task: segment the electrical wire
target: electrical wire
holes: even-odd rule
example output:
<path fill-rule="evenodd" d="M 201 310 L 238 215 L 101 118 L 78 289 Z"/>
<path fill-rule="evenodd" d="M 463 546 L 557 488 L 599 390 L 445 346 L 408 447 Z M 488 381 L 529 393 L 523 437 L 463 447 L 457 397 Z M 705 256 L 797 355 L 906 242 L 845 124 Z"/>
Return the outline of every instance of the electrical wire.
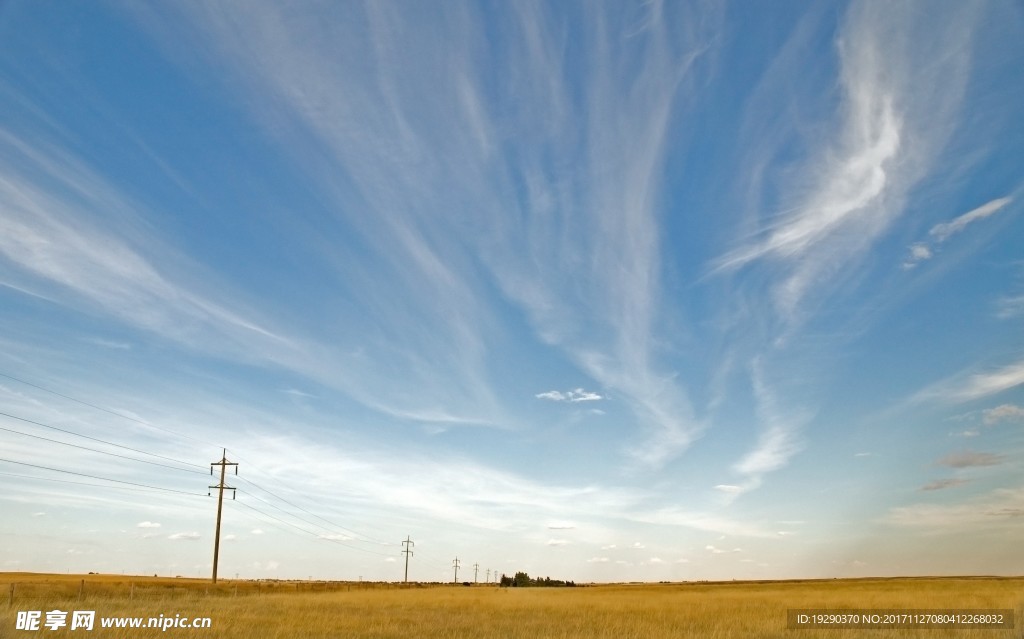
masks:
<path fill-rule="evenodd" d="M 12 473 L 0 472 L 0 476 L 4 476 L 16 478 L 70 484 L 85 486 L 90 487 L 117 490 L 123 490 L 143 492 L 151 492 L 154 490 L 165 490 L 154 487 L 152 488 L 146 488 L 126 486 L 112 486 L 67 480 L 29 475 L 21 475 Z M 199 493 L 195 493 L 196 496 L 204 496 Z"/>
<path fill-rule="evenodd" d="M 59 444 L 84 450 L 98 453 L 133 461 L 190 473 L 205 475 L 202 472 L 173 466 L 126 456 L 110 452 L 52 439 L 6 428 L 0 427 L 0 431 L 8 432 L 45 441 Z"/>
<path fill-rule="evenodd" d="M 182 433 L 161 427 L 137 418 L 90 403 L 85 401 L 53 390 L 2 372 L 0 372 L 0 376 L 74 402 L 144 426 L 158 430 L 187 439 L 212 446 L 213 444 Z"/>
<path fill-rule="evenodd" d="M 94 437 L 86 435 L 40 422 L 2 412 L 0 412 L 0 416 L 2 416 L 49 429 L 80 437 L 115 447 L 185 465 L 204 469 L 206 467 L 188 462 L 130 447 L 118 444 Z"/>
<path fill-rule="evenodd" d="M 377 539 L 371 537 L 337 524 L 326 519 L 278 495 L 246 478 L 240 476 L 239 479 L 248 483 L 254 487 L 289 505 L 318 519 L 335 528 L 362 538 L 361 541 L 365 541 L 385 546 L 393 546 L 394 544 Z M 251 461 L 246 463 L 251 466 Z"/>
<path fill-rule="evenodd" d="M 95 479 L 162 491 L 193 496 L 205 496 L 198 493 L 194 493 L 173 489 L 158 487 L 132 482 L 70 471 L 44 466 L 0 458 L 0 462 L 5 462 L 25 466 L 56 472 L 62 473 Z"/>
<path fill-rule="evenodd" d="M 233 500 L 233 502 L 269 518 L 282 523 L 314 537 L 318 539 L 335 543 L 354 550 L 385 557 L 390 557 L 394 555 L 374 551 L 344 543 L 344 541 L 327 537 L 301 527 L 293 523 L 280 518 L 260 510 L 247 504 L 243 501 Z"/>

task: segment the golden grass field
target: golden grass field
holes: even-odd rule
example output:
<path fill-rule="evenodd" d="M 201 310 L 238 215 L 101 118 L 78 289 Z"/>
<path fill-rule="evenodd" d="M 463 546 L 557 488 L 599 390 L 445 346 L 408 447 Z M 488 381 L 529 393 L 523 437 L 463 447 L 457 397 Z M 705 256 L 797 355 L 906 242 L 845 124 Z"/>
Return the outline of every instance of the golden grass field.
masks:
<path fill-rule="evenodd" d="M 558 638 L 655 639 L 749 637 L 826 638 L 867 637 L 974 638 L 999 639 L 1024 637 L 1024 578 L 913 578 L 807 581 L 608 585 L 555 589 L 532 588 L 500 589 L 493 585 L 468 587 L 444 585 L 400 587 L 396 584 L 221 581 L 214 590 L 203 580 L 91 575 L 55 575 L 0 573 L 0 637 L 66 637 L 283 638 L 414 638 L 535 639 Z M 787 630 L 786 611 L 791 608 L 867 608 L 878 609 L 1013 608 L 1016 627 L 1012 630 L 972 629 L 946 630 Z M 211 629 L 123 629 L 61 630 L 15 631 L 18 610 L 95 610 L 97 616 L 170 617 L 210 617 Z M 15 584 L 13 604 L 9 601 L 11 583 Z"/>

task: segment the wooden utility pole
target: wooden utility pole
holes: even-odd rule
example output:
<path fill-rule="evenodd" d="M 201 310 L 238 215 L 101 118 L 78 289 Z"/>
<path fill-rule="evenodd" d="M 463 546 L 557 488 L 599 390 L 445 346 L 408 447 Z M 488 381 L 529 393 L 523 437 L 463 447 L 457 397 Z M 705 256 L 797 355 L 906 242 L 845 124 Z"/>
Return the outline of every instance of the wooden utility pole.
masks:
<path fill-rule="evenodd" d="M 410 549 L 415 546 L 415 543 L 411 541 L 409 536 L 407 534 L 407 540 L 401 542 L 405 549 L 401 551 L 405 556 L 405 564 L 404 583 L 407 583 L 408 579 L 408 563 L 410 555 L 412 555 L 415 553 Z"/>
<path fill-rule="evenodd" d="M 223 449 L 222 458 L 220 461 L 211 463 L 211 475 L 213 475 L 213 466 L 220 466 L 220 480 L 217 485 L 209 486 L 210 490 L 214 488 L 218 489 L 218 502 L 216 522 L 214 551 L 212 575 L 212 583 L 215 585 L 217 581 L 220 536 L 222 515 L 223 497 L 223 493 L 225 489 L 233 491 L 233 499 L 235 498 L 236 492 L 236 488 L 225 485 L 225 472 L 227 466 L 234 466 L 236 476 L 238 471 L 238 464 L 234 463 L 228 462 L 226 458 L 226 449 Z"/>

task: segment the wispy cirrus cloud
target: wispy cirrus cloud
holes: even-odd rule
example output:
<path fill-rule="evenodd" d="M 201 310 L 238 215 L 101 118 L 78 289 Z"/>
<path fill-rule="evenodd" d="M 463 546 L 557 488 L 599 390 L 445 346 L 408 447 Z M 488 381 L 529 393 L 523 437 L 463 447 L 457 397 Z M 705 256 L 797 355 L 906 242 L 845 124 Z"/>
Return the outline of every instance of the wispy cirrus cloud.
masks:
<path fill-rule="evenodd" d="M 338 21 L 268 6 L 258 13 L 229 5 L 189 5 L 179 10 L 138 9 L 135 13 L 181 57 L 180 37 L 168 37 L 168 23 L 184 24 L 200 50 L 239 77 L 257 99 L 243 101 L 254 117 L 306 171 L 322 196 L 364 243 L 360 259 L 379 263 L 392 275 L 386 296 L 373 281 L 350 283 L 349 289 L 373 314 L 372 332 L 386 335 L 387 352 L 376 356 L 394 369 L 422 370 L 428 383 L 444 369 L 446 385 L 436 390 L 439 414 L 458 415 L 446 404 L 474 406 L 474 415 L 501 413 L 487 377 L 487 327 L 498 324 L 481 276 L 490 277 L 507 299 L 526 313 L 540 343 L 569 357 L 582 371 L 632 406 L 641 435 L 626 438 L 628 454 L 643 465 L 657 467 L 682 452 L 705 426 L 693 414 L 687 392 L 663 364 L 654 334 L 661 319 L 661 254 L 658 209 L 667 144 L 674 116 L 697 94 L 683 89 L 712 42 L 716 10 L 701 16 L 674 15 L 698 10 L 687 7 L 644 6 L 640 20 L 618 5 L 577 7 L 520 3 L 486 16 L 467 6 L 452 6 L 430 17 L 384 4 L 336 6 Z M 584 24 L 578 59 L 566 59 L 562 28 L 567 20 Z M 497 19 L 511 35 L 485 44 L 482 24 Z M 336 246 L 330 246 L 332 262 L 347 267 Z M 409 365 L 408 351 L 423 355 Z M 480 261 L 487 272 L 466 268 Z M 490 62 L 485 74 L 475 61 Z M 366 206 L 349 205 L 354 196 Z M 361 377 L 376 379 L 372 368 Z M 463 390 L 457 398 L 447 388 Z"/>
<path fill-rule="evenodd" d="M 770 291 L 775 310 L 784 321 L 791 322 L 802 318 L 801 305 L 813 290 L 819 297 L 844 292 L 862 257 L 904 212 L 908 192 L 926 173 L 937 153 L 946 143 L 962 101 L 969 69 L 969 56 L 942 55 L 953 42 L 958 51 L 966 51 L 972 32 L 972 10 L 962 7 L 957 23 L 929 19 L 907 4 L 892 12 L 866 1 L 849 5 L 836 41 L 839 70 L 839 105 L 834 136 L 815 136 L 805 139 L 806 163 L 799 179 L 783 184 L 785 211 L 770 211 L 754 237 L 711 263 L 714 273 L 734 273 L 754 263 L 762 265 L 772 284 Z M 928 249 L 922 245 L 917 251 L 923 256 Z M 779 137 L 778 144 L 793 142 Z"/>
<path fill-rule="evenodd" d="M 251 313 L 235 310 L 244 306 L 237 297 L 231 308 L 213 300 L 228 294 L 199 291 L 196 280 L 184 285 L 166 272 L 186 269 L 185 260 L 139 229 L 145 219 L 136 212 L 142 207 L 120 192 L 110 182 L 44 136 L 30 143 L 13 133 L 0 130 L 0 201 L 5 205 L 0 221 L 0 252 L 7 260 L 0 277 L 22 288 L 69 306 L 108 313 L 130 324 L 197 348 L 240 353 L 258 343 L 264 348 L 287 341 L 264 327 Z M 160 253 L 165 263 L 159 266 L 148 256 Z"/>

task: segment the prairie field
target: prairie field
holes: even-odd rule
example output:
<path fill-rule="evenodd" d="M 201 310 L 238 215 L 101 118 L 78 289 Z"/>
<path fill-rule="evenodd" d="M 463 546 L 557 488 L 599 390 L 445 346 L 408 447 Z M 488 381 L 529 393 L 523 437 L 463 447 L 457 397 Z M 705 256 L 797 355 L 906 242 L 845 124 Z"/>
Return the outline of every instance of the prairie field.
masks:
<path fill-rule="evenodd" d="M 894 637 L 1024 638 L 1024 578 L 911 578 L 799 581 L 599 585 L 570 588 L 499 588 L 493 585 L 472 586 L 325 582 L 266 582 L 222 580 L 215 589 L 205 580 L 121 576 L 0 573 L 0 638 L 41 636 L 220 638 L 421 638 L 527 639 L 562 638 L 652 639 L 745 637 L 836 638 L 868 636 L 879 639 Z M 866 630 L 787 629 L 787 609 L 1013 609 L 1014 629 Z M 36 632 L 15 629 L 18 611 L 56 611 L 95 610 L 97 622 L 93 630 L 42 627 Z M 210 628 L 100 628 L 101 617 L 210 618 Z"/>

